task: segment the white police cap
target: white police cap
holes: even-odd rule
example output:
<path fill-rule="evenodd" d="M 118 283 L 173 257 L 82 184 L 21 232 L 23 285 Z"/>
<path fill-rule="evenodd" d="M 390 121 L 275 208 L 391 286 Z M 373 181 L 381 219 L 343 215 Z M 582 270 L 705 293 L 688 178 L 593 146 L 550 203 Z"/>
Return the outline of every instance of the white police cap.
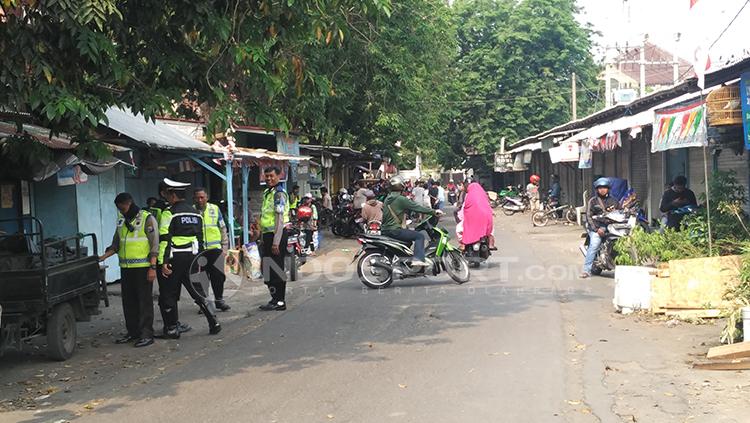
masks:
<path fill-rule="evenodd" d="M 166 185 L 168 190 L 186 190 L 190 185 L 190 183 L 185 183 L 172 180 L 168 178 L 164 178 L 163 181 Z"/>

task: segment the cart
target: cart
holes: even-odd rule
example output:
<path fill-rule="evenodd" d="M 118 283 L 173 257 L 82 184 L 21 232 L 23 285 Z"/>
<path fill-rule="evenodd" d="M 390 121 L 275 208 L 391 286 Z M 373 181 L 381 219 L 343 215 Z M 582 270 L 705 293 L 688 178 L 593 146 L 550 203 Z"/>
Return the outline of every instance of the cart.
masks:
<path fill-rule="evenodd" d="M 2 312 L 0 327 L 0 354 L 9 349 L 21 350 L 25 343 L 35 337 L 46 336 L 49 356 L 53 359 L 63 361 L 71 357 L 76 349 L 77 321 L 90 321 L 92 315 L 100 314 L 99 304 L 102 300 L 109 305 L 103 272 L 96 254 L 98 245 L 95 234 L 78 234 L 66 238 L 49 240 L 44 237 L 42 222 L 34 217 L 0 220 L 0 223 L 15 221 L 20 229 L 16 234 L 0 234 L 0 305 Z M 88 245 L 92 248 L 90 255 Z"/>

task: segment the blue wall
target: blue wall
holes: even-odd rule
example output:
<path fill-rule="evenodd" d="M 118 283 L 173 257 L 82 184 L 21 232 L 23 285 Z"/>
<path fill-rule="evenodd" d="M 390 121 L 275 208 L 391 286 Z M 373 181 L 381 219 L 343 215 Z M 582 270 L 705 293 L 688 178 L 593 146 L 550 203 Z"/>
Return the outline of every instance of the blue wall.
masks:
<path fill-rule="evenodd" d="M 75 235 L 78 231 L 78 220 L 77 216 L 78 210 L 76 202 L 76 186 L 57 186 L 57 177 L 52 177 L 44 181 L 35 183 L 34 186 L 34 203 L 35 217 L 41 220 L 44 227 L 44 235 L 48 238 L 52 236 L 65 237 Z"/>

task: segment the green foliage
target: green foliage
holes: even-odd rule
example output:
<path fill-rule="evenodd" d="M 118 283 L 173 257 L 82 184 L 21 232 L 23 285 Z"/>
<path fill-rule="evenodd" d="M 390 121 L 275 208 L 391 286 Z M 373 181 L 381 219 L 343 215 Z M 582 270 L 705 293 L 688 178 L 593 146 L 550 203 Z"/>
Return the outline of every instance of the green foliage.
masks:
<path fill-rule="evenodd" d="M 688 231 L 677 231 L 670 229 L 666 229 L 662 232 L 657 231 L 649 233 L 637 226 L 629 236 L 619 239 L 614 247 L 617 256 L 615 260 L 617 265 L 646 265 L 680 259 L 703 257 L 708 256 L 708 248 L 700 242 Z"/>
<path fill-rule="evenodd" d="M 308 72 L 305 77 L 318 92 L 316 96 L 299 98 L 292 83 L 278 107 L 287 111 L 293 127 L 300 128 L 321 142 L 350 145 L 357 148 L 389 154 L 402 164 L 412 161 L 418 149 L 427 159 L 434 158 L 450 117 L 447 102 L 451 66 L 456 50 L 455 30 L 449 7 L 441 0 L 408 0 L 393 3 L 390 18 L 374 20 L 356 19 L 351 21 L 350 36 L 345 39 L 340 48 L 310 49 L 301 56 Z M 401 156 L 395 154 L 399 149 Z"/>
<path fill-rule="evenodd" d="M 19 169 L 26 169 L 30 168 L 39 161 L 46 162 L 52 160 L 52 151 L 45 145 L 39 142 L 32 136 L 28 134 L 16 135 L 6 137 L 0 140 L 0 156 L 5 163 L 16 163 Z"/>
<path fill-rule="evenodd" d="M 721 255 L 736 253 L 741 246 L 741 242 L 750 238 L 750 232 L 746 226 L 747 216 L 743 209 L 747 201 L 745 189 L 737 180 L 733 171 L 714 171 L 709 180 L 710 208 L 702 207 L 697 213 L 684 217 L 682 224 L 686 231 L 692 234 L 701 245 L 707 248 L 708 244 L 708 213 L 710 209 L 711 232 L 717 248 L 717 252 Z M 702 203 L 706 203 L 706 194 L 701 194 L 700 199 Z"/>
<path fill-rule="evenodd" d="M 486 165 L 491 165 L 493 156 L 503 136 L 513 141 L 570 120 L 571 74 L 576 72 L 580 91 L 578 109 L 583 114 L 601 105 L 595 93 L 597 69 L 591 55 L 591 31 L 576 20 L 577 7 L 574 0 L 458 0 L 453 4 L 458 25 L 459 55 L 455 63 L 454 95 L 451 99 L 456 115 L 449 128 L 447 139 L 450 146 L 443 154 L 444 160 L 455 160 L 459 163 L 465 159 L 464 151 L 468 146 L 483 157 Z"/>
<path fill-rule="evenodd" d="M 735 287 L 729 290 L 725 293 L 724 298 L 733 304 L 727 314 L 727 319 L 725 327 L 721 333 L 721 343 L 731 343 L 743 339 L 741 312 L 741 308 L 750 306 L 750 242 L 745 242 L 742 248 L 744 253 L 742 257 L 742 266 L 740 270 L 740 283 Z"/>
<path fill-rule="evenodd" d="M 6 110 L 27 113 L 32 121 L 56 132 L 81 133 L 96 127 L 109 106 L 123 105 L 150 118 L 168 112 L 188 93 L 194 94 L 196 103 L 206 106 L 209 131 L 224 130 L 232 123 L 250 122 L 268 126 L 289 127 L 286 114 L 273 100 L 292 84 L 299 96 L 318 94 L 305 91 L 305 67 L 299 56 L 309 49 L 322 48 L 343 42 L 350 20 L 356 18 L 368 21 L 391 11 L 389 0 L 301 0 L 277 2 L 266 0 L 257 1 L 219 0 L 180 2 L 156 0 L 3 0 L 0 7 L 4 17 L 0 29 L 0 50 L 4 58 L 0 71 L 0 102 Z"/>

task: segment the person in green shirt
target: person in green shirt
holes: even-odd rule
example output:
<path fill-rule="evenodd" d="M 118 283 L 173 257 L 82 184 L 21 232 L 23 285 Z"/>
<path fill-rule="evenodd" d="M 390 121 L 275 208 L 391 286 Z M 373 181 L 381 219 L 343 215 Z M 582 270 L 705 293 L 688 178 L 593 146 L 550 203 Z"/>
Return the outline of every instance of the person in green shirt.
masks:
<path fill-rule="evenodd" d="M 390 192 L 385 198 L 383 202 L 383 220 L 381 226 L 381 231 L 383 235 L 405 242 L 414 242 L 414 253 L 415 257 L 411 262 L 411 266 L 426 266 L 429 264 L 425 260 L 425 247 L 424 245 L 426 238 L 424 233 L 412 230 L 406 229 L 406 212 L 411 211 L 429 216 L 442 215 L 442 211 L 419 205 L 402 194 L 405 185 L 403 177 L 397 175 L 389 179 Z"/>

